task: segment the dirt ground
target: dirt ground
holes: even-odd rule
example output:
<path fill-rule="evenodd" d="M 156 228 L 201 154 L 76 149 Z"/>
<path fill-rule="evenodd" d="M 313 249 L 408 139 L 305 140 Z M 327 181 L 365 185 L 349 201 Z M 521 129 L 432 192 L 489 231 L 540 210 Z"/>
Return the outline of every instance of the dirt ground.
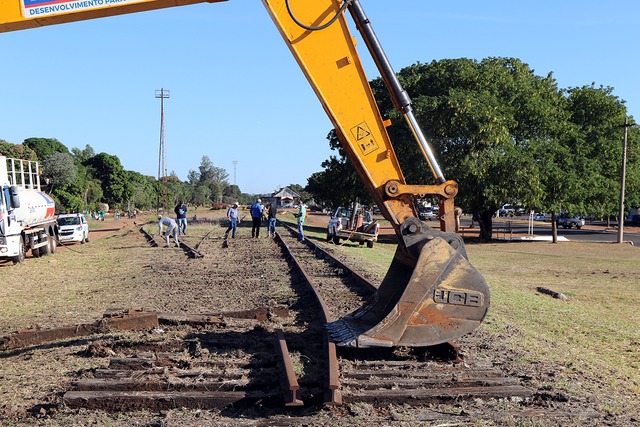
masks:
<path fill-rule="evenodd" d="M 13 278 L 11 289 L 2 294 L 14 308 L 0 318 L 0 335 L 35 325 L 43 327 L 65 326 L 96 321 L 107 309 L 140 307 L 163 312 L 199 314 L 267 307 L 288 307 L 292 315 L 287 318 L 272 318 L 259 326 L 267 332 L 283 327 L 285 333 L 298 334 L 309 326 L 301 293 L 292 279 L 286 262 L 278 259 L 279 250 L 271 239 L 251 239 L 249 227 L 241 226 L 238 239 L 224 242 L 223 212 L 201 213 L 202 222 L 192 222 L 183 240 L 192 247 L 198 245 L 205 258 L 190 259 L 178 248 L 151 247 L 137 229 L 146 218 L 109 220 L 92 228 L 90 244 L 60 248 L 56 255 L 29 260 L 21 265 L 0 267 L 0 278 L 5 285 Z M 335 408 L 311 407 L 302 411 L 268 415 L 256 413 L 229 414 L 216 411 L 175 410 L 160 413 L 142 412 L 116 414 L 65 407 L 61 402 L 64 392 L 73 388 L 73 382 L 83 375 L 108 363 L 110 353 L 87 355 L 97 342 L 107 343 L 153 339 L 154 331 L 128 332 L 43 345 L 0 353 L 0 425 L 105 426 L 301 425 L 359 425 L 536 426 L 627 426 L 640 425 L 637 413 L 614 416 L 586 392 L 569 395 L 549 385 L 549 380 L 562 372 L 567 383 L 584 381 L 579 371 L 571 372 L 544 362 L 528 366 L 517 363 L 520 356 L 507 345 L 508 336 L 492 335 L 481 328 L 459 341 L 470 359 L 500 367 L 506 375 L 516 378 L 535 392 L 529 401 L 506 399 L 474 399 L 415 407 L 404 405 L 377 407 L 367 404 L 353 404 Z M 328 219 L 328 215 L 310 215 L 307 225 L 322 227 Z M 612 390 L 611 400 L 621 402 L 634 396 L 618 395 Z M 158 229 L 151 215 L 146 228 L 153 233 Z M 383 233 L 393 233 L 389 227 L 383 227 Z M 169 333 L 179 336 L 184 331 L 176 330 Z"/>

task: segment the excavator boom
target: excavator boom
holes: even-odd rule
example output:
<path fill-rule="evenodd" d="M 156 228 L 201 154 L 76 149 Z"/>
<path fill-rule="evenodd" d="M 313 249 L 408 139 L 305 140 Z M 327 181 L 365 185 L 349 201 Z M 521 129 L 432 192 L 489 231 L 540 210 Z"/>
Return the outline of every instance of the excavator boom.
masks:
<path fill-rule="evenodd" d="M 338 345 L 360 347 L 383 346 L 430 346 L 453 340 L 475 329 L 485 317 L 489 306 L 489 289 L 482 276 L 468 261 L 462 239 L 454 233 L 454 197 L 457 193 L 457 183 L 446 180 L 412 112 L 410 99 L 399 83 L 358 0 L 261 0 L 332 122 L 345 152 L 386 219 L 390 221 L 396 232 L 399 244 L 389 270 L 374 297 L 362 308 L 328 325 L 328 331 Z M 0 32 L 200 2 L 200 0 L 121 0 L 117 2 L 105 0 L 68 1 L 64 0 L 0 0 Z M 391 94 L 395 107 L 403 113 L 435 178 L 435 185 L 412 185 L 406 183 L 386 128 L 390 123 L 382 119 L 345 17 L 348 8 Z M 414 201 L 415 195 L 437 195 L 440 205 L 440 230 L 434 229 L 419 220 Z"/>
<path fill-rule="evenodd" d="M 360 309 L 328 325 L 331 336 L 339 345 L 359 347 L 382 346 L 430 346 L 450 341 L 475 329 L 485 317 L 489 304 L 488 286 L 481 275 L 467 260 L 463 241 L 454 233 L 453 198 L 457 192 L 457 183 L 445 179 L 411 111 L 410 100 L 396 79 L 358 0 L 341 2 L 336 0 L 262 0 L 333 123 L 343 148 L 385 217 L 393 225 L 399 240 L 399 245 L 389 270 L 373 299 Z M 383 119 L 378 109 L 344 15 L 347 6 L 354 19 L 390 91 L 396 107 L 403 112 L 421 148 L 438 184 L 431 186 L 412 186 L 406 184 Z M 440 230 L 434 230 L 419 220 L 413 199 L 417 194 L 433 194 L 439 197 L 443 215 Z"/>

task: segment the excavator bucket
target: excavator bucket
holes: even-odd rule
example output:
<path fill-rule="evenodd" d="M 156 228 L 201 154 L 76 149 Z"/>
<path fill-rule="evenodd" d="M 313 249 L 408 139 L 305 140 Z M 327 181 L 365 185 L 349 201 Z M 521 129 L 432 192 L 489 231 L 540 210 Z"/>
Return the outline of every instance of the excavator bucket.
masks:
<path fill-rule="evenodd" d="M 454 233 L 446 233 L 435 230 L 414 218 L 410 218 L 401 227 L 402 241 L 397 250 L 391 266 L 377 292 L 365 306 L 327 325 L 329 333 L 336 344 L 341 346 L 356 347 L 431 346 L 454 340 L 470 332 L 480 324 L 486 315 L 489 305 L 489 291 L 485 279 L 468 261 L 462 240 Z"/>

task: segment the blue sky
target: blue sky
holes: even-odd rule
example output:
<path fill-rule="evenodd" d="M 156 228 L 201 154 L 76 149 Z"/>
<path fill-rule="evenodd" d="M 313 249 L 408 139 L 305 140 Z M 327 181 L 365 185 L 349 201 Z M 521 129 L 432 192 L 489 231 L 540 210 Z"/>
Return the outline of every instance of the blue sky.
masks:
<path fill-rule="evenodd" d="M 95 151 L 117 155 L 126 169 L 157 177 L 160 134 L 160 100 L 155 98 L 155 90 L 170 89 L 170 98 L 165 101 L 165 133 L 167 168 L 185 181 L 189 170 L 197 168 L 204 154 L 229 173 L 229 181 L 248 193 L 265 193 L 292 183 L 304 185 L 311 174 L 321 170 L 320 163 L 331 155 L 326 138 L 331 124 L 259 0 L 231 0 L 225 3 L 195 5 L 0 34 L 0 138 L 16 144 L 30 137 L 56 138 L 70 148 L 91 145 Z M 592 84 L 614 87 L 614 94 L 626 102 L 630 116 L 637 116 L 640 108 L 640 54 L 636 48 L 640 38 L 640 2 L 632 0 L 504 1 L 360 0 L 396 72 L 414 63 L 450 58 L 518 57 L 543 77 L 552 71 L 561 88 Z M 365 52 L 360 52 L 370 79 L 379 76 Z"/>

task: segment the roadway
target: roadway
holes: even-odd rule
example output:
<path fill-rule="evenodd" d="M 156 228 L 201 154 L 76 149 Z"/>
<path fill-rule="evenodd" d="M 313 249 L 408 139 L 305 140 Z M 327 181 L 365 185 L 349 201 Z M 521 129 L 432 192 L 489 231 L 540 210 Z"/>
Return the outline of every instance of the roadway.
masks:
<path fill-rule="evenodd" d="M 494 238 L 502 238 L 505 234 L 503 230 L 511 228 L 514 239 L 529 236 L 533 239 L 546 240 L 550 240 L 552 235 L 552 224 L 548 222 L 533 221 L 533 235 L 529 234 L 529 223 L 526 218 L 519 218 L 494 218 L 493 222 Z M 585 226 L 579 230 L 574 228 L 570 229 L 558 228 L 558 241 L 563 240 L 585 242 L 617 242 L 617 223 L 611 223 L 611 227 L 607 227 L 606 223 L 598 222 L 587 222 Z M 635 245 L 640 246 L 640 227 L 634 226 L 624 226 L 624 242 L 631 242 Z M 462 217 L 461 227 L 468 227 L 471 219 Z"/>

